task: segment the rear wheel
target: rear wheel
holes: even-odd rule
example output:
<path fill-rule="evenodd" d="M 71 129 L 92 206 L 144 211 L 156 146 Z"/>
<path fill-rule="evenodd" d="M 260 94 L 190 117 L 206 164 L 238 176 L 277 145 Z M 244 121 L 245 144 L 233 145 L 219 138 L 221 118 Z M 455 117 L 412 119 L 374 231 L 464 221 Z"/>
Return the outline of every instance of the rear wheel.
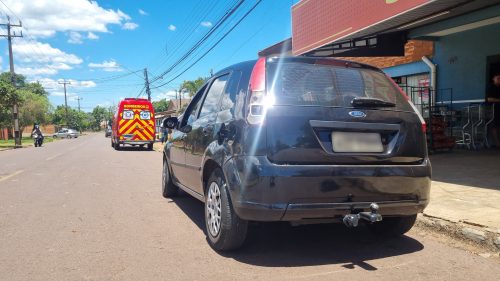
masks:
<path fill-rule="evenodd" d="M 163 197 L 168 198 L 174 197 L 178 195 L 178 191 L 179 191 L 178 187 L 174 185 L 171 176 L 171 175 L 166 158 L 163 162 L 162 184 L 162 193 Z"/>
<path fill-rule="evenodd" d="M 115 141 L 114 143 L 113 141 L 113 146 L 115 150 L 119 150 L 120 148 L 119 143 Z"/>
<path fill-rule="evenodd" d="M 67 139 L 71 139 L 72 138 L 71 135 L 67 135 L 66 137 Z"/>
<path fill-rule="evenodd" d="M 372 225 L 370 225 L 371 230 L 376 234 L 383 236 L 387 236 L 391 237 L 403 235 L 411 229 L 415 223 L 417 216 L 416 214 L 411 216 L 397 217 L 393 217 L 383 218 L 383 220 Z"/>
<path fill-rule="evenodd" d="M 153 149 L 153 144 L 151 143 L 149 144 L 147 144 L 147 150 L 148 150 L 152 151 Z"/>
<path fill-rule="evenodd" d="M 212 248 L 218 251 L 226 251 L 239 248 L 244 242 L 247 234 L 248 222 L 239 218 L 234 210 L 226 187 L 226 183 L 221 169 L 216 169 L 212 174 L 206 185 L 205 198 L 205 217 L 206 231 L 209 243 Z"/>

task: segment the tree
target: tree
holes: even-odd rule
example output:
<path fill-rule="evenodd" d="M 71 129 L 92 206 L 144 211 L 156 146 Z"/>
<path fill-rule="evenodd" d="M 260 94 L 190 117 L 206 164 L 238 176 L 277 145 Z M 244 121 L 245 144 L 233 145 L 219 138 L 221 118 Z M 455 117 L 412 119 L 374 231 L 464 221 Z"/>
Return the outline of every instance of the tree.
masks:
<path fill-rule="evenodd" d="M 168 109 L 170 102 L 171 101 L 167 101 L 165 98 L 158 101 L 153 101 L 152 104 L 155 112 L 167 111 L 166 110 Z"/>
<path fill-rule="evenodd" d="M 181 85 L 181 90 L 183 89 L 187 91 L 190 97 L 194 96 L 198 90 L 202 87 L 206 80 L 206 78 L 202 77 L 200 77 L 195 80 L 185 80 Z"/>
<path fill-rule="evenodd" d="M 34 123 L 41 124 L 46 124 L 49 119 L 49 113 L 51 106 L 47 96 L 38 94 L 29 90 L 26 87 L 18 91 L 23 101 L 19 107 L 19 125 L 22 132 L 26 126 L 34 125 Z"/>
<path fill-rule="evenodd" d="M 21 88 L 25 86 L 26 84 L 26 77 L 20 74 L 15 74 L 16 80 L 16 84 L 17 88 Z M 9 72 L 4 72 L 0 74 L 0 81 L 2 81 L 11 84 L 11 73 Z"/>
<path fill-rule="evenodd" d="M 59 104 L 56 108 L 52 114 L 52 123 L 56 125 L 63 126 L 67 126 L 71 128 L 75 129 L 79 131 L 84 131 L 92 128 L 94 122 L 94 118 L 91 113 L 82 112 L 72 108 L 68 108 L 68 122 L 66 122 L 65 113 L 65 106 Z"/>
<path fill-rule="evenodd" d="M 17 90 L 11 85 L 10 81 L 6 82 L 1 77 L 2 73 L 0 76 L 0 127 L 12 127 L 12 112 L 13 106 L 16 102 L 18 103 L 22 102 L 22 98 Z"/>
<path fill-rule="evenodd" d="M 22 88 L 40 96 L 46 96 L 46 98 L 49 94 L 43 87 L 39 82 L 34 82 L 32 83 L 26 83 L 24 87 L 22 87 Z"/>
<path fill-rule="evenodd" d="M 101 122 L 108 120 L 111 118 L 109 110 L 105 108 L 100 106 L 96 106 L 93 110 L 91 114 L 93 118 L 93 123 L 91 124 L 91 128 L 96 131 L 100 130 L 101 126 Z"/>

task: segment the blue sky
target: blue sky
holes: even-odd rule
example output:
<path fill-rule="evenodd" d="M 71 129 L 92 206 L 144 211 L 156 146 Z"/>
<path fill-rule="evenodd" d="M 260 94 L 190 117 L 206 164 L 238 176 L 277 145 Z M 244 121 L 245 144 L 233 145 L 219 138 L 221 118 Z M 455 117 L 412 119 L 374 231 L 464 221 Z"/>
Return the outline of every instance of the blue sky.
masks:
<path fill-rule="evenodd" d="M 67 78 L 71 83 L 68 88 L 69 97 L 68 106 L 77 107 L 76 97 L 80 97 L 82 109 L 89 112 L 96 105 L 111 106 L 124 97 L 137 97 L 143 86 L 143 68 L 147 67 L 152 79 L 167 69 L 212 28 L 216 22 L 237 0 L 216 1 L 200 0 L 169 1 L 155 0 L 99 1 L 77 0 L 1 0 L 0 5 L 2 23 L 8 14 L 13 24 L 22 19 L 24 38 L 14 40 L 14 55 L 16 72 L 23 74 L 31 81 L 40 81 L 51 94 L 50 99 L 54 106 L 64 104 L 63 89 L 57 82 Z M 211 69 L 215 71 L 237 62 L 257 58 L 257 51 L 291 36 L 290 8 L 298 0 L 263 0 L 251 14 L 212 51 L 196 65 L 170 84 L 152 91 L 153 99 L 173 97 L 173 89 L 178 87 L 182 81 L 209 75 Z M 181 65 L 153 84 L 157 85 L 169 80 L 185 69 L 190 63 L 198 58 L 239 19 L 255 4 L 257 0 L 246 0 L 221 28 Z M 8 71 L 9 66 L 6 40 L 0 40 L 1 71 Z"/>

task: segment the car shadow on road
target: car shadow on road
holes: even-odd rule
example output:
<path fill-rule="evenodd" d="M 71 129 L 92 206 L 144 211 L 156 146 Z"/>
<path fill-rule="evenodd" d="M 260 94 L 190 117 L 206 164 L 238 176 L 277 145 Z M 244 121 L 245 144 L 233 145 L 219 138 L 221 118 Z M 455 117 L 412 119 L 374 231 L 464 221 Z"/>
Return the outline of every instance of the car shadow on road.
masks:
<path fill-rule="evenodd" d="M 341 224 L 332 224 L 310 225 L 292 227 L 289 223 L 259 223 L 250 225 L 246 242 L 240 250 L 219 254 L 247 264 L 268 267 L 292 267 L 334 264 L 342 264 L 343 268 L 353 269 L 357 267 L 367 270 L 378 270 L 368 261 L 403 255 L 421 251 L 424 247 L 420 242 L 408 236 L 404 236 L 396 238 L 383 238 L 374 236 L 365 225 L 354 229 L 349 229 Z M 204 219 L 204 209 L 202 203 L 188 195 L 183 195 L 172 200 L 201 230 L 205 232 Z"/>

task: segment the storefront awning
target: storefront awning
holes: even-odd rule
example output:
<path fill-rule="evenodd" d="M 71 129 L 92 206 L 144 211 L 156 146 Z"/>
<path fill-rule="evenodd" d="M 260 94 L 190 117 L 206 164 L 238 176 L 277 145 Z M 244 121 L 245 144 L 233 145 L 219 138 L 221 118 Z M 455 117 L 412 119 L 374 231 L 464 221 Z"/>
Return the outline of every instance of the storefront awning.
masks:
<path fill-rule="evenodd" d="M 356 1 L 346 0 L 303 0 L 292 7 L 292 36 L 293 40 L 292 51 L 294 55 L 331 56 L 380 56 L 401 55 L 402 44 L 400 39 L 410 30 L 425 25 L 454 17 L 493 5 L 499 4 L 500 0 L 360 0 Z M 387 49 L 388 43 L 394 47 L 392 51 Z"/>

